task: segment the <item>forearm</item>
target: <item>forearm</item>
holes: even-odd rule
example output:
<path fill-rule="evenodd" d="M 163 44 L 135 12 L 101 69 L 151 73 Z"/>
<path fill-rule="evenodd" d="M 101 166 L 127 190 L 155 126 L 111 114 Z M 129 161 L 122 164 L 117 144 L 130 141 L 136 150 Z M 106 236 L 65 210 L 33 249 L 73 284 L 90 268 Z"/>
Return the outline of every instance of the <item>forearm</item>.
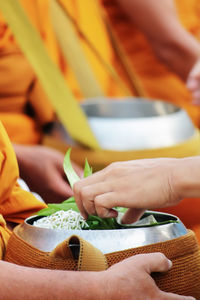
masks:
<path fill-rule="evenodd" d="M 143 33 L 149 41 L 157 57 L 178 75 L 183 79 L 186 80 L 188 74 L 194 64 L 197 60 L 200 54 L 200 44 L 191 34 L 184 29 L 178 18 L 173 0 L 165 0 L 161 1 L 153 0 L 117 0 L 121 7 L 129 18 Z"/>
<path fill-rule="evenodd" d="M 200 57 L 200 45 L 198 41 L 182 28 L 179 28 L 178 32 L 176 37 L 170 36 L 172 37 L 164 41 L 155 41 L 152 45 L 154 51 L 157 57 L 164 63 L 173 71 L 186 82 L 188 75 L 192 68 Z"/>
<path fill-rule="evenodd" d="M 64 299 L 82 299 L 84 300 L 103 299 L 101 287 L 101 283 L 99 279 L 100 272 L 81 272 L 69 271 L 47 270 L 23 267 L 12 264 L 6 262 L 0 261 L 0 282 L 1 282 L 0 291 L 1 299 L 7 300 L 16 299 L 24 300 L 47 299 L 55 299 L 59 300 Z"/>
<path fill-rule="evenodd" d="M 192 157 L 184 158 L 176 160 L 172 174 L 171 180 L 171 184 L 176 194 L 177 193 L 178 194 L 180 198 L 196 198 L 200 197 L 200 156 L 196 156 L 198 157 Z"/>

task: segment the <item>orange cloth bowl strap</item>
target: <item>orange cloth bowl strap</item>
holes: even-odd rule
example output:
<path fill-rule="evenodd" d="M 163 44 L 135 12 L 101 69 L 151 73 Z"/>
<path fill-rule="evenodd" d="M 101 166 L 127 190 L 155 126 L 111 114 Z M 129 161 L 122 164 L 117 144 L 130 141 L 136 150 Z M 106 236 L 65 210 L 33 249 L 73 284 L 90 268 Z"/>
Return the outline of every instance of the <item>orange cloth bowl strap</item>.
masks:
<path fill-rule="evenodd" d="M 17 230 L 20 225 L 14 229 L 14 230 L 8 242 L 8 245 L 5 257 L 5 260 L 11 262 L 21 265 L 35 267 L 53 269 L 75 270 L 84 271 L 101 271 L 107 269 L 107 264 L 105 256 L 96 248 L 89 243 L 78 236 L 72 236 L 67 239 L 61 243 L 51 252 L 44 252 L 39 250 L 26 242 L 18 236 Z M 69 245 L 71 244 L 76 244 L 79 248 L 79 253 L 78 258 L 75 257 Z"/>
<path fill-rule="evenodd" d="M 2 259 L 5 254 L 7 245 L 7 243 L 11 235 L 11 231 L 6 227 L 6 222 L 3 217 L 1 213 L 0 215 L 0 259 Z"/>
<path fill-rule="evenodd" d="M 194 233 L 189 230 L 187 234 L 181 237 L 172 240 L 116 252 L 103 255 L 100 251 L 78 236 L 72 236 L 61 243 L 51 252 L 47 252 L 41 251 L 26 242 L 18 236 L 18 225 L 9 240 L 5 257 L 6 261 L 26 266 L 33 267 L 53 269 L 72 270 L 99 271 L 103 270 L 124 259 L 137 254 L 156 252 L 163 252 L 173 263 L 173 267 L 169 272 L 153 274 L 152 275 L 160 289 L 167 292 L 171 292 L 187 296 L 192 296 L 200 300 L 200 250 Z M 75 257 L 69 245 L 72 244 L 77 244 L 80 248 L 78 257 Z"/>

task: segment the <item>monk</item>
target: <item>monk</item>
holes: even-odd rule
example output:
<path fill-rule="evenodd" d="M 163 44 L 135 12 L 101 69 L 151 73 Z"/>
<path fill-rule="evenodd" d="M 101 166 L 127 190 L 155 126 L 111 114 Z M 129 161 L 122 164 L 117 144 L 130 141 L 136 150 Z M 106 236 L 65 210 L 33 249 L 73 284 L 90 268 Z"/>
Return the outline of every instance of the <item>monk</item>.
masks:
<path fill-rule="evenodd" d="M 27 183 L 31 189 L 39 194 L 46 202 L 58 202 L 67 198 L 72 195 L 72 191 L 66 180 L 62 167 L 63 163 L 64 155 L 60 152 L 41 145 L 44 133 L 49 131 L 56 120 L 54 110 L 40 84 L 31 67 L 21 51 L 5 21 L 0 15 L 0 118 L 14 146 L 20 169 L 20 175 Z M 49 18 L 48 9 L 48 1 L 30 1 L 22 0 L 21 3 L 34 26 L 38 30 L 53 61 L 61 68 L 61 63 L 62 58 L 54 36 Z M 80 174 L 82 168 L 75 166 Z M 62 69 L 64 65 L 62 62 Z"/>
<path fill-rule="evenodd" d="M 151 276 L 151 272 L 166 272 L 171 268 L 172 264 L 162 253 L 153 253 L 134 256 L 113 266 L 106 271 L 98 272 L 84 272 L 49 270 L 23 267 L 0 260 L 0 281 L 1 281 L 0 290 L 1 299 L 7 300 L 12 299 L 30 300 L 39 299 L 77 299 L 81 299 L 85 300 L 94 299 L 135 299 L 142 300 L 146 298 L 152 300 L 156 299 L 175 300 L 194 300 L 194 297 L 185 297 L 163 292 L 159 290 Z M 11 234 L 11 229 L 14 224 L 22 222 L 24 218 L 29 216 L 46 205 L 38 200 L 31 194 L 21 189 L 17 184 L 18 172 L 17 160 L 7 135 L 1 123 L 0 124 L 0 227 L 0 259 L 2 259 L 5 253 L 7 242 Z"/>

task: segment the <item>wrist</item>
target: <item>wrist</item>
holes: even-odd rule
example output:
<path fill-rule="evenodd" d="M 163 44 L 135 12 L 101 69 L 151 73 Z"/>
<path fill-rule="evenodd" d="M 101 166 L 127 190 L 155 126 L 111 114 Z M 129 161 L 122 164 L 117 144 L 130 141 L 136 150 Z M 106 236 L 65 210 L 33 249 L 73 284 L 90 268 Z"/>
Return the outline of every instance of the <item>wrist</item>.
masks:
<path fill-rule="evenodd" d="M 111 299 L 106 297 L 106 296 L 104 277 L 105 272 L 104 271 L 96 272 L 91 272 L 88 271 L 84 272 L 73 272 L 73 274 L 76 278 L 75 282 L 79 283 L 78 284 L 78 287 L 73 285 L 74 281 L 75 280 L 71 278 L 72 282 L 72 286 L 75 288 L 73 292 L 73 299 L 78 299 L 91 300 L 95 299 L 99 300 L 103 300 L 107 299 L 109 300 Z M 71 299 L 70 296 L 69 299 Z"/>
<path fill-rule="evenodd" d="M 189 157 L 187 158 L 177 159 L 173 169 L 173 179 L 172 179 L 174 191 L 178 195 L 179 199 L 186 198 L 190 198 L 200 197 L 200 157 Z"/>

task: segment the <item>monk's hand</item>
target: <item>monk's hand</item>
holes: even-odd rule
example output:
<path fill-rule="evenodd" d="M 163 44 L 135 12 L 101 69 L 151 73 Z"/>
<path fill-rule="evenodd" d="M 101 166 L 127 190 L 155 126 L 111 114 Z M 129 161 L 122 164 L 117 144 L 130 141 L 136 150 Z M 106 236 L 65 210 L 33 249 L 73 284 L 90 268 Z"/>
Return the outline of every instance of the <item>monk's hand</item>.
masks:
<path fill-rule="evenodd" d="M 104 218 L 109 217 L 116 217 L 117 213 L 113 208 L 119 206 L 132 209 L 128 212 L 123 222 L 131 223 L 139 218 L 145 209 L 151 209 L 174 205 L 180 200 L 180 196 L 174 188 L 174 170 L 179 161 L 178 159 L 170 158 L 162 158 L 160 159 L 145 159 L 132 161 L 113 163 L 104 169 L 88 177 L 81 180 L 75 184 L 73 189 L 76 202 L 82 215 L 87 218 L 88 214 L 97 215 Z"/>
<path fill-rule="evenodd" d="M 19 165 L 21 178 L 25 180 L 29 187 L 31 191 L 38 193 L 47 203 L 52 202 L 54 203 L 62 201 L 73 195 L 72 190 L 68 182 L 65 174 L 63 168 L 64 154 L 54 149 L 39 145 L 34 146 L 30 146 L 14 145 L 14 147 L 17 157 Z M 82 177 L 82 170 L 79 166 L 72 162 L 74 168 L 77 173 Z"/>
<path fill-rule="evenodd" d="M 159 253 L 153 253 L 151 254 L 146 254 L 136 255 L 129 258 L 119 263 L 114 265 L 104 272 L 100 272 L 100 276 L 102 276 L 102 282 L 105 299 L 114 299 L 119 300 L 123 299 L 144 300 L 144 299 L 153 300 L 159 299 L 160 300 L 196 300 L 192 297 L 188 297 L 176 295 L 171 293 L 167 293 L 162 291 L 157 287 L 155 282 L 151 276 L 151 273 L 156 272 L 167 272 L 171 268 L 172 264 L 163 254 Z"/>
<path fill-rule="evenodd" d="M 200 59 L 199 59 L 194 66 L 190 72 L 188 76 L 187 83 L 187 85 L 188 89 L 192 92 L 193 100 L 193 104 L 198 105 L 200 105 Z"/>

